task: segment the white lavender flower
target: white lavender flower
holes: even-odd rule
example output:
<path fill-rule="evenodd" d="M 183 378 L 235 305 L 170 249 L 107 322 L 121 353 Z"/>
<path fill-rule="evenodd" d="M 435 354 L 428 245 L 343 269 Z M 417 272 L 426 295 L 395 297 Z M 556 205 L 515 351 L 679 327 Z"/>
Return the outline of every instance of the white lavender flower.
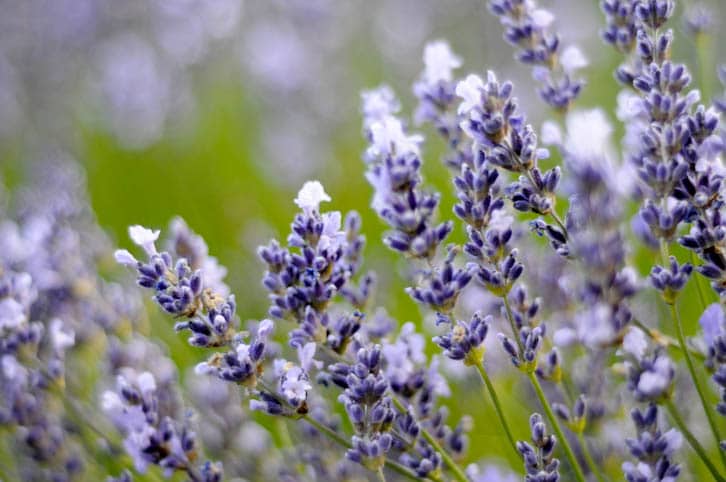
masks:
<path fill-rule="evenodd" d="M 330 202 L 331 200 L 330 196 L 326 193 L 322 185 L 319 181 L 307 181 L 298 193 L 297 197 L 294 202 L 300 208 L 308 215 L 313 211 L 318 211 L 321 202 Z"/>

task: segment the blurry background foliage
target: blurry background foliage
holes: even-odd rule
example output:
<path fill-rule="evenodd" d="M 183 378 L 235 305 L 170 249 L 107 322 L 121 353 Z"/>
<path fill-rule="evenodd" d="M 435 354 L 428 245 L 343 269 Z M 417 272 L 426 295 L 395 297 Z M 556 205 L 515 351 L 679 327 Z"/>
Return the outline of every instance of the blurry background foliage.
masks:
<path fill-rule="evenodd" d="M 237 296 L 241 317 L 259 319 L 266 316 L 266 297 L 259 280 L 263 271 L 254 249 L 274 236 L 284 240 L 295 210 L 292 200 L 305 179 L 318 178 L 334 200 L 323 209 L 360 211 L 367 240 L 366 268 L 376 270 L 379 280 L 376 301 L 400 322 L 423 323 L 419 309 L 402 290 L 406 286 L 404 263 L 379 242 L 385 226 L 368 206 L 372 191 L 363 176 L 359 91 L 388 82 L 401 98 L 406 114 L 415 109 L 410 87 L 422 69 L 421 53 L 427 40 L 446 39 L 465 62 L 458 74 L 495 70 L 500 78 L 513 79 L 521 108 L 536 127 L 551 114 L 537 96 L 528 69 L 513 61 L 513 49 L 502 40 L 502 28 L 480 0 L 393 0 L 383 1 L 297 0 L 219 0 L 217 7 L 199 14 L 196 0 L 137 0 L 117 3 L 109 0 L 0 0 L 0 174 L 11 191 L 46 159 L 65 152 L 85 167 L 92 204 L 99 223 L 121 246 L 129 246 L 125 228 L 132 223 L 164 229 L 173 215 L 180 215 L 207 240 L 211 253 L 229 268 L 228 280 Z M 580 45 L 591 63 L 584 73 L 588 83 L 576 108 L 602 106 L 615 126 L 614 145 L 618 145 L 622 131 L 615 118 L 617 86 L 612 73 L 622 58 L 598 38 L 603 19 L 595 0 L 539 0 L 540 4 L 556 13 L 556 27 L 567 42 Z M 674 59 L 688 62 L 706 101 L 721 91 L 715 68 L 725 61 L 724 3 L 716 0 L 707 4 L 715 14 L 710 34 L 696 43 L 677 22 Z M 457 419 L 462 412 L 477 414 L 471 437 L 471 461 L 486 453 L 511 458 L 491 410 L 483 404 L 481 391 L 458 387 L 465 396 L 446 402 Z M 451 175 L 440 161 L 445 146 L 427 126 L 424 150 L 426 184 L 442 192 L 441 215 L 451 218 L 453 201 Z M 182 374 L 204 356 L 171 331 L 169 321 L 150 305 L 151 333 L 167 345 Z M 503 380 L 507 411 L 525 427 L 529 411 L 512 390 L 514 380 Z M 681 303 L 689 334 L 695 334 L 697 315 L 693 279 Z M 632 256 L 643 275 L 647 272 L 655 254 L 642 248 Z M 461 231 L 454 231 L 451 241 L 464 239 Z M 615 460 L 612 473 L 620 473 Z"/>

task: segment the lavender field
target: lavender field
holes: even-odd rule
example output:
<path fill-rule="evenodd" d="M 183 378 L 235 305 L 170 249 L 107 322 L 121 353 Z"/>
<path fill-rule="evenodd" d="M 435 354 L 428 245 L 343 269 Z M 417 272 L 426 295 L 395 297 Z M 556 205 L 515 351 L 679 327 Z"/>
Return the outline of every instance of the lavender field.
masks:
<path fill-rule="evenodd" d="M 0 481 L 228 481 L 635 482 L 726 481 L 726 51 L 726 7 L 721 0 L 378 0 L 367 2 L 320 0 L 0 0 Z"/>

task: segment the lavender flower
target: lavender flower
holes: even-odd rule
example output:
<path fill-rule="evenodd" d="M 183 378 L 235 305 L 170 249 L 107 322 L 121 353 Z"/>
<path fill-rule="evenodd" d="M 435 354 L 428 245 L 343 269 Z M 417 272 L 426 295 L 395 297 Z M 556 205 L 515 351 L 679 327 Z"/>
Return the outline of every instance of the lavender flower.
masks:
<path fill-rule="evenodd" d="M 627 54 L 631 52 L 635 46 L 637 31 L 635 9 L 638 2 L 633 0 L 603 0 L 600 5 L 606 16 L 606 26 L 602 33 L 603 39 L 621 52 Z"/>
<path fill-rule="evenodd" d="M 452 52 L 448 44 L 444 41 L 439 40 L 426 44 L 423 57 L 425 67 L 419 79 L 414 85 L 413 90 L 419 102 L 415 115 L 417 123 L 431 123 L 446 141 L 451 152 L 445 159 L 445 164 L 456 169 L 460 169 L 464 163 L 473 164 L 473 154 L 470 141 L 463 134 L 460 124 L 462 119 L 460 114 L 457 110 L 456 82 L 453 78 L 453 70 L 461 66 L 461 59 Z"/>
<path fill-rule="evenodd" d="M 444 313 L 448 313 L 452 311 L 459 295 L 472 279 L 472 271 L 469 267 L 461 268 L 455 268 L 453 265 L 457 250 L 451 249 L 440 270 L 430 273 L 425 282 L 415 287 L 407 288 L 407 292 L 412 298 L 420 303 L 425 304 L 435 311 Z"/>
<path fill-rule="evenodd" d="M 516 100 L 512 96 L 513 85 L 509 82 L 499 83 L 494 72 L 488 71 L 486 84 L 477 75 L 471 75 L 457 85 L 457 95 L 463 99 L 459 107 L 459 112 L 466 115 L 460 126 L 473 141 L 475 154 L 483 158 L 477 164 L 482 165 L 486 162 L 490 165 L 512 172 L 524 174 L 520 179 L 506 186 L 505 192 L 512 202 L 516 210 L 544 215 L 550 215 L 558 221 L 558 227 L 550 227 L 551 236 L 558 238 L 563 245 L 566 240 L 565 229 L 555 210 L 555 191 L 562 175 L 558 166 L 544 173 L 537 167 L 537 160 L 548 157 L 548 150 L 537 147 L 537 137 L 531 126 L 524 123 L 524 118 L 517 110 Z"/>
<path fill-rule="evenodd" d="M 452 323 L 447 318 L 446 321 L 452 324 L 450 332 L 442 336 L 434 337 L 433 341 L 441 347 L 444 351 L 444 355 L 454 360 L 464 360 L 465 364 L 470 365 L 474 365 L 482 363 L 484 355 L 484 349 L 483 344 L 487 334 L 489 326 L 492 320 L 491 316 L 483 317 L 480 312 L 476 312 L 472 318 L 470 323 L 459 321 Z"/>
<path fill-rule="evenodd" d="M 718 412 L 723 416 L 726 416 L 726 318 L 724 315 L 723 307 L 719 304 L 714 303 L 707 308 L 703 313 L 699 321 L 701 325 L 707 350 L 706 367 L 714 372 L 712 379 L 719 388 L 720 394 L 720 400 L 716 407 Z"/>
<path fill-rule="evenodd" d="M 638 284 L 634 270 L 626 265 L 626 244 L 620 225 L 623 197 L 630 192 L 629 182 L 630 174 L 625 167 L 618 165 L 611 151 L 609 139 L 612 128 L 600 110 L 582 112 L 576 111 L 569 113 L 566 122 L 567 130 L 565 135 L 554 122 L 544 123 L 542 131 L 548 142 L 560 148 L 569 177 L 564 187 L 570 193 L 570 208 L 567 215 L 569 240 L 565 243 L 548 232 L 552 246 L 559 252 L 577 259 L 585 270 L 579 275 L 577 296 L 588 308 L 575 318 L 574 336 L 589 347 L 602 347 L 618 342 L 632 317 L 627 301 L 637 292 Z M 561 328 L 556 336 L 562 336 L 567 328 Z"/>
<path fill-rule="evenodd" d="M 267 246 L 258 248 L 258 254 L 268 267 L 262 282 L 270 292 L 271 305 L 269 312 L 271 316 L 282 319 L 292 319 L 301 324 L 304 320 L 308 306 L 321 313 L 358 270 L 360 253 L 364 242 L 358 232 L 359 222 L 355 214 L 350 214 L 346 221 L 346 231 L 341 231 L 341 215 L 338 211 L 320 214 L 319 204 L 330 199 L 319 182 L 308 182 L 303 186 L 295 202 L 303 211 L 295 217 L 288 241 L 289 249 L 283 248 L 274 240 Z"/>
<path fill-rule="evenodd" d="M 640 329 L 632 328 L 623 340 L 622 353 L 625 358 L 628 371 L 628 388 L 638 401 L 650 401 L 657 402 L 669 398 L 672 392 L 675 373 L 675 368 L 673 363 L 667 355 L 663 353 L 661 349 L 649 350 L 645 335 Z"/>
<path fill-rule="evenodd" d="M 345 454 L 349 459 L 375 471 L 382 467 L 387 453 L 392 447 L 393 439 L 390 431 L 395 415 L 389 398 L 385 396 L 388 387 L 387 382 L 380 370 L 381 356 L 381 346 L 374 346 L 370 350 L 364 349 L 358 351 L 355 365 L 336 364 L 331 367 L 335 382 L 345 389 L 339 399 L 345 406 L 346 411 L 356 430 L 352 443 L 353 447 Z"/>
<path fill-rule="evenodd" d="M 260 323 L 255 337 L 250 344 L 245 344 L 238 338 L 233 346 L 233 350 L 223 354 L 215 353 L 207 361 L 197 364 L 195 371 L 199 374 L 215 376 L 223 380 L 232 382 L 252 388 L 256 387 L 258 378 L 262 371 L 262 366 L 265 355 L 267 340 L 274 327 L 272 320 L 264 320 Z"/>
<path fill-rule="evenodd" d="M 186 338 L 197 368 L 181 383 L 182 351 L 167 357 L 164 344 L 147 336 L 142 302 L 101 262 L 109 257 L 109 243 L 92 216 L 80 173 L 61 163 L 42 164 L 33 185 L 0 197 L 0 422 L 13 457 L 0 471 L 5 479 L 69 481 L 82 478 L 130 481 L 130 461 L 138 472 L 161 470 L 167 477 L 216 482 L 226 476 L 270 480 L 347 480 L 400 475 L 408 479 L 509 480 L 511 474 L 493 468 L 480 450 L 469 455 L 469 432 L 476 428 L 479 438 L 504 434 L 525 465 L 525 481 L 544 481 L 624 478 L 630 482 L 675 481 L 682 472 L 696 478 L 708 477 L 697 456 L 715 481 L 724 479 L 712 453 L 726 446 L 712 415 L 715 400 L 707 387 L 720 392 L 715 411 L 726 417 L 726 330 L 723 303 L 713 303 L 698 283 L 702 337 L 687 341 L 676 302 L 694 271 L 708 279 L 719 298 L 726 292 L 726 257 L 723 184 L 726 130 L 718 124 L 726 102 L 702 103 L 687 67 L 671 59 L 673 33 L 666 28 L 676 10 L 673 0 L 602 0 L 606 21 L 602 39 L 627 57 L 615 75 L 628 91 L 618 95 L 618 117 L 627 128 L 620 157 L 609 141 L 614 130 L 602 109 L 571 110 L 583 84 L 575 72 L 587 62 L 577 48 L 564 48 L 551 28 L 554 16 L 531 0 L 490 0 L 490 8 L 506 27 L 505 38 L 518 48 L 520 61 L 533 66 L 542 99 L 568 116 L 535 130 L 518 107 L 511 82 L 500 82 L 495 75 L 457 77 L 464 60 L 441 39 L 425 46 L 423 70 L 414 84 L 416 123 L 430 123 L 447 144 L 445 163 L 454 170 L 453 214 L 465 237 L 442 249 L 456 223 L 438 215 L 440 196 L 425 186 L 422 173 L 424 137 L 413 131 L 394 92 L 386 86 L 363 94 L 366 176 L 373 188 L 373 208 L 390 230 L 383 242 L 411 261 L 408 295 L 424 309 L 422 315 L 402 324 L 373 303 L 377 276 L 364 272 L 361 216 L 322 208 L 332 199 L 320 181 L 305 182 L 293 202 L 297 209 L 287 237 L 259 247 L 269 319 L 248 322 L 225 280 L 227 271 L 181 218 L 174 218 L 164 240 L 160 230 L 133 225 L 128 231 L 136 250 L 117 250 L 115 260 L 133 271 L 137 282 Z M 182 9 L 159 7 L 153 14 L 170 21 L 143 34 L 128 30 L 110 43 L 99 42 L 108 101 L 121 104 L 109 119 L 120 134 L 132 107 L 140 118 L 125 140 L 137 146 L 157 138 L 168 119 L 177 65 L 182 82 L 186 65 L 197 62 L 210 37 L 227 36 L 238 15 L 231 0 L 201 14 L 228 18 L 215 34 L 196 20 L 174 23 Z M 650 248 L 660 248 L 662 260 L 651 263 L 650 282 L 669 306 L 675 331 L 647 326 L 659 319 L 647 298 L 635 297 L 642 286 L 627 225 Z M 274 87 L 303 98 L 296 75 L 279 79 L 284 72 L 267 57 L 270 48 L 252 57 Z M 539 413 L 529 417 L 530 442 L 518 442 L 509 426 L 512 399 L 544 412 L 551 435 Z M 499 427 L 481 427 L 480 399 L 470 391 L 467 366 L 474 366 L 499 420 Z M 149 98 L 108 87 L 130 75 L 122 65 L 133 65 L 151 87 Z M 683 421 L 682 408 L 692 406 L 697 394 L 715 440 L 703 441 L 700 413 Z M 539 165 L 550 153 L 542 145 L 557 149 L 563 166 L 544 169 Z M 494 327 L 503 353 L 485 355 L 486 337 Z M 199 32 L 192 43 L 176 43 L 182 23 Z M 688 264 L 669 254 L 676 241 L 693 257 Z M 683 358 L 693 385 L 683 384 L 675 361 Z M 632 439 L 622 436 L 628 410 L 637 428 Z M 690 18 L 687 31 L 700 36 L 704 19 Z M 0 45 L 0 83 L 7 80 L 5 49 Z M 564 222 L 556 211 L 562 194 L 569 200 Z M 528 384 L 507 377 L 508 359 Z M 683 437 L 695 451 L 677 455 Z M 549 241 L 550 250 L 537 238 L 522 236 L 527 229 Z M 628 219 L 632 199 L 640 206 L 635 219 Z M 118 433 L 97 414 L 100 405 Z M 297 45 L 299 38 L 289 36 L 281 45 Z M 277 418 L 272 423 L 255 421 L 266 414 Z M 0 86 L 0 109 L 8 102 Z M 267 41 L 260 27 L 253 37 Z"/>
<path fill-rule="evenodd" d="M 517 448 L 523 457 L 526 472 L 525 481 L 530 482 L 557 482 L 559 479 L 559 460 L 553 455 L 556 442 L 556 438 L 552 435 L 546 434 L 546 427 L 542 418 L 538 413 L 534 413 L 530 418 L 529 422 L 531 433 L 531 438 L 532 444 L 525 442 L 517 442 Z"/>
<path fill-rule="evenodd" d="M 660 266 L 654 266 L 651 272 L 650 277 L 651 281 L 656 289 L 662 292 L 662 294 L 667 303 L 672 304 L 679 291 L 683 289 L 693 268 L 689 263 L 679 265 L 675 257 L 670 256 L 670 267 L 666 269 Z"/>
<path fill-rule="evenodd" d="M 636 426 L 638 437 L 634 439 L 627 439 L 626 442 L 632 455 L 640 461 L 636 464 L 629 462 L 623 463 L 622 468 L 628 482 L 675 481 L 680 474 L 680 466 L 671 460 L 673 453 L 679 449 L 682 442 L 682 435 L 674 429 L 664 433 L 658 429 L 658 410 L 656 405 L 650 404 L 646 410 L 633 409 L 631 416 Z"/>
<path fill-rule="evenodd" d="M 566 111 L 579 94 L 585 82 L 573 77 L 576 71 L 587 65 L 585 57 L 577 47 L 570 46 L 562 50 L 559 36 L 550 32 L 549 28 L 554 19 L 554 15 L 545 9 L 537 8 L 535 2 L 530 0 L 490 0 L 489 5 L 490 11 L 499 18 L 505 29 L 504 39 L 510 44 L 521 49 L 517 54 L 517 59 L 524 64 L 533 65 L 533 77 L 542 84 L 539 93 L 543 100 L 553 108 Z"/>
<path fill-rule="evenodd" d="M 431 259 L 439 246 L 451 231 L 452 225 L 448 221 L 434 226 L 433 216 L 439 201 L 439 195 L 427 193 L 420 189 L 421 177 L 420 173 L 421 161 L 418 147 L 424 138 L 417 135 L 408 135 L 399 119 L 391 115 L 378 118 L 366 118 L 364 122 L 366 134 L 370 143 L 366 156 L 370 166 L 365 176 L 374 189 L 373 208 L 393 230 L 383 240 L 390 248 L 416 258 Z M 364 105 L 364 112 L 368 111 Z"/>
<path fill-rule="evenodd" d="M 103 396 L 103 407 L 116 426 L 124 435 L 124 448 L 134 460 L 136 470 L 145 473 L 149 465 L 159 465 L 169 477 L 175 471 L 185 471 L 193 481 L 220 482 L 222 477 L 221 465 L 205 463 L 198 468 L 193 465 L 196 448 L 195 434 L 189 427 L 187 422 L 177 420 L 159 411 L 155 380 L 150 372 L 137 373 L 129 369 L 125 374 L 119 376 L 116 391 L 106 391 Z"/>

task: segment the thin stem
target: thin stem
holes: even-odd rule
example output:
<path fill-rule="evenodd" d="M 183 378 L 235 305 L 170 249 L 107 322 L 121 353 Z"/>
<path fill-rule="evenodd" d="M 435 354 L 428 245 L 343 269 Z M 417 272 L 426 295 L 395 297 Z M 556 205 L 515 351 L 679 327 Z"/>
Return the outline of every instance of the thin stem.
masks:
<path fill-rule="evenodd" d="M 506 311 L 506 315 L 516 342 L 519 349 L 520 356 L 523 356 L 524 350 L 514 318 L 512 310 L 508 300 L 507 295 L 503 295 L 502 298 Z"/>
<path fill-rule="evenodd" d="M 696 33 L 695 42 L 696 56 L 699 73 L 699 84 L 703 100 L 710 101 L 711 97 L 711 72 L 709 67 L 712 65 L 709 58 L 710 46 L 710 39 L 708 35 L 702 32 Z"/>
<path fill-rule="evenodd" d="M 386 478 L 384 473 L 382 467 L 376 471 L 377 478 L 379 482 L 386 482 Z"/>
<path fill-rule="evenodd" d="M 589 450 L 586 440 L 582 432 L 578 432 L 577 435 L 579 441 L 583 452 L 584 457 L 590 471 L 596 478 L 600 482 L 605 482 L 605 481 L 599 470 L 597 465 Z"/>
<path fill-rule="evenodd" d="M 639 328 L 649 337 L 657 343 L 668 348 L 673 348 L 681 352 L 683 351 L 677 340 L 657 330 L 649 328 L 637 319 L 633 319 L 632 323 Z M 688 350 L 691 356 L 698 358 L 700 360 L 705 360 L 706 356 L 702 353 L 689 347 Z"/>
<path fill-rule="evenodd" d="M 430 433 L 422 427 L 420 432 L 424 439 L 438 452 L 439 452 L 445 464 L 452 472 L 456 480 L 460 482 L 468 482 L 469 480 L 467 476 L 450 455 Z M 400 412 L 404 413 L 408 412 L 407 408 L 395 397 L 391 397 L 394 405 Z"/>
<path fill-rule="evenodd" d="M 547 400 L 543 390 L 535 374 L 531 372 L 527 374 L 533 386 L 548 419 L 554 430 L 558 440 L 562 445 L 568 460 L 573 469 L 574 475 L 578 482 L 586 482 L 586 479 L 572 450 L 567 439 L 566 439 L 557 419 L 554 414 Z"/>
<path fill-rule="evenodd" d="M 563 221 L 561 219 L 557 213 L 554 209 L 554 208 L 550 211 L 550 215 L 554 220 L 560 228 L 562 231 L 562 233 L 565 238 L 565 240 L 568 240 L 568 232 Z"/>
<path fill-rule="evenodd" d="M 704 310 L 708 305 L 706 300 L 706 296 L 703 290 L 701 277 L 697 275 L 694 275 L 696 285 L 701 305 L 701 309 Z M 694 266 L 697 266 L 697 260 L 696 255 L 694 251 L 690 251 L 691 264 Z"/>
<path fill-rule="evenodd" d="M 660 253 L 662 265 L 665 269 L 666 268 L 668 267 L 669 259 L 669 250 L 667 241 L 665 239 L 661 238 L 660 243 Z"/>
<path fill-rule="evenodd" d="M 351 448 L 352 446 L 349 440 L 345 438 L 338 433 L 334 430 L 326 425 L 316 420 L 308 414 L 306 414 L 301 418 L 314 427 L 317 430 L 335 442 L 347 448 Z"/>
<path fill-rule="evenodd" d="M 575 399 L 574 391 L 571 382 L 568 377 L 568 373 L 563 373 L 561 377 L 560 383 L 564 397 L 566 398 L 568 403 L 571 405 L 574 403 Z"/>
<path fill-rule="evenodd" d="M 481 363 L 477 363 L 475 366 L 491 398 L 501 425 L 504 430 L 512 448 L 512 449 L 519 458 L 519 452 L 516 447 L 516 441 L 512 434 L 503 412 L 499 399 L 489 376 Z"/>
<path fill-rule="evenodd" d="M 320 423 L 308 414 L 301 417 L 321 433 L 340 445 L 346 448 L 352 448 L 350 441 L 343 437 L 334 430 L 324 424 Z M 411 480 L 417 481 L 422 480 L 432 480 L 425 478 L 419 478 L 407 468 L 400 464 L 386 458 L 384 466 Z"/>
<path fill-rule="evenodd" d="M 714 480 L 721 482 L 726 482 L 726 478 L 724 476 L 720 475 L 718 469 L 714 466 L 706 452 L 695 437 L 689 430 L 679 413 L 672 400 L 668 400 L 664 403 L 667 409 L 677 426 L 689 443 L 714 477 Z"/>
<path fill-rule="evenodd" d="M 277 430 L 279 434 L 281 440 L 282 448 L 289 448 L 293 446 L 293 443 L 289 432 L 287 428 L 287 425 L 282 418 L 277 418 L 276 421 Z"/>
<path fill-rule="evenodd" d="M 198 471 L 193 465 L 189 464 L 185 467 L 185 471 L 189 477 L 192 482 L 201 482 L 203 479 L 201 475 Z"/>
<path fill-rule="evenodd" d="M 557 213 L 554 207 L 554 202 L 553 206 L 548 213 L 559 227 L 562 231 L 562 233 L 565 238 L 565 240 L 569 240 L 568 231 L 564 223 Z M 525 174 L 530 182 L 533 188 L 537 188 L 537 184 L 530 170 L 524 170 Z"/>
<path fill-rule="evenodd" d="M 675 325 L 677 337 L 685 358 L 687 366 L 699 397 L 708 421 L 710 428 L 718 446 L 720 444 L 721 438 L 713 414 L 711 413 L 710 406 L 706 399 L 705 394 L 696 374 L 693 362 L 687 349 L 682 324 L 678 310 L 674 303 L 669 305 L 672 317 Z M 726 468 L 726 455 L 723 450 L 718 450 L 722 463 Z"/>

